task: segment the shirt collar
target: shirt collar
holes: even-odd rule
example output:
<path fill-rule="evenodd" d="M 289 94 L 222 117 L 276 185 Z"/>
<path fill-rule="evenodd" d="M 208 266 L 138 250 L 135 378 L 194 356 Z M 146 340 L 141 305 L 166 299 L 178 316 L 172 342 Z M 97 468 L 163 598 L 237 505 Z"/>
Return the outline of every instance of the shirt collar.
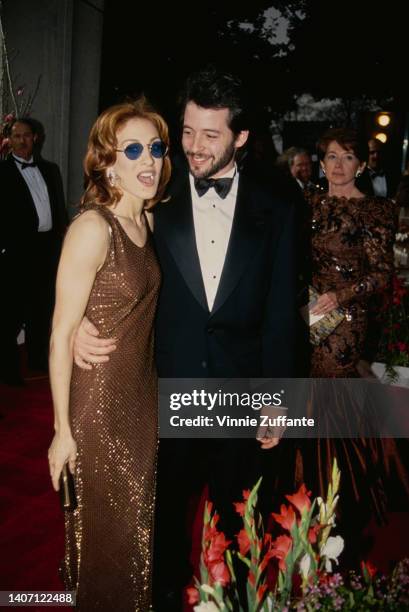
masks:
<path fill-rule="evenodd" d="M 18 156 L 13 153 L 12 155 L 14 159 L 20 162 L 21 163 L 32 163 L 33 161 L 33 156 L 31 156 L 29 160 L 27 160 Z"/>

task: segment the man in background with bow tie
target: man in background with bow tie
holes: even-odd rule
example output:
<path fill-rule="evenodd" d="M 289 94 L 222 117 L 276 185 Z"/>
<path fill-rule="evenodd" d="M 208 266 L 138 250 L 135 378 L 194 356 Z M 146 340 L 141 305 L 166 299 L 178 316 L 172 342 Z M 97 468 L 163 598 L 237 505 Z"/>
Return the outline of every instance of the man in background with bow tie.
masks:
<path fill-rule="evenodd" d="M 385 162 L 385 145 L 377 139 L 373 138 L 368 141 L 368 159 L 366 168 L 356 182 L 357 187 L 365 194 L 391 198 L 395 197 L 400 176 L 398 172 L 392 168 L 387 168 Z"/>
<path fill-rule="evenodd" d="M 156 206 L 154 235 L 157 252 L 162 271 L 162 283 L 156 322 L 156 363 L 159 376 L 166 378 L 217 378 L 290 377 L 294 375 L 295 277 L 292 205 L 275 199 L 269 191 L 238 171 L 236 159 L 249 137 L 249 119 L 241 82 L 232 75 L 209 69 L 196 74 L 188 80 L 182 104 L 182 146 L 188 166 L 173 178 L 170 201 Z M 210 497 L 221 516 L 222 527 L 231 538 L 240 524 L 232 504 L 242 498 L 242 490 L 253 486 L 262 472 L 267 449 L 275 445 L 277 440 L 214 440 L 181 439 L 161 440 L 159 454 L 155 547 L 156 598 L 153 608 L 159 612 L 182 611 L 181 591 L 193 574 L 189 565 L 189 535 L 186 531 L 189 503 L 207 481 Z M 84 323 L 76 342 L 76 363 L 85 368 L 84 362 L 99 362 L 101 358 L 91 354 L 89 348 L 94 338 L 88 335 L 84 340 Z M 101 340 L 97 348 L 110 353 L 109 341 Z"/>
<path fill-rule="evenodd" d="M 12 155 L 0 163 L 1 212 L 0 247 L 0 266 L 3 292 L 0 309 L 1 317 L 0 379 L 7 383 L 18 384 L 22 382 L 19 366 L 16 336 L 24 323 L 28 364 L 30 370 L 47 371 L 49 330 L 54 298 L 54 281 L 63 234 L 67 221 L 61 175 L 58 166 L 39 157 L 34 160 L 33 151 L 37 136 L 33 128 L 38 124 L 29 118 L 20 118 L 12 124 L 9 134 Z"/>

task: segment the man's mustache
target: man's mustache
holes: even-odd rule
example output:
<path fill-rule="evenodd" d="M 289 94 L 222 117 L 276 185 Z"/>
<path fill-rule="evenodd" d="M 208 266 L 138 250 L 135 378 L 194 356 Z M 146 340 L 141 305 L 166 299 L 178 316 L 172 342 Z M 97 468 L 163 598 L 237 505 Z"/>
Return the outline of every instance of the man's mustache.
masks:
<path fill-rule="evenodd" d="M 203 154 L 190 151 L 186 151 L 186 156 L 191 157 L 195 156 L 200 157 L 204 159 L 208 159 L 212 156 Z"/>

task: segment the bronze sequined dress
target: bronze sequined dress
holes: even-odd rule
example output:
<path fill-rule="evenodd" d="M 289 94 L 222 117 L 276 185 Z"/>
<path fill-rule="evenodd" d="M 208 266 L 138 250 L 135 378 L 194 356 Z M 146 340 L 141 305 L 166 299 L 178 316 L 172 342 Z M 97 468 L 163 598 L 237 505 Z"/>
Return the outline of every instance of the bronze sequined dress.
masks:
<path fill-rule="evenodd" d="M 77 605 L 81 611 L 100 611 L 147 612 L 151 604 L 152 547 L 157 445 L 157 385 L 153 349 L 153 323 L 160 280 L 160 273 L 149 230 L 145 247 L 139 247 L 131 241 L 115 216 L 107 208 L 91 207 L 102 215 L 110 226 L 110 244 L 106 260 L 96 276 L 85 314 L 100 331 L 100 337 L 117 337 L 117 349 L 110 356 L 109 362 L 92 366 L 92 370 L 83 370 L 74 365 L 71 384 L 70 411 L 73 436 L 79 446 L 75 478 L 78 507 L 73 513 L 66 513 L 66 550 L 63 573 L 67 588 L 77 590 Z"/>

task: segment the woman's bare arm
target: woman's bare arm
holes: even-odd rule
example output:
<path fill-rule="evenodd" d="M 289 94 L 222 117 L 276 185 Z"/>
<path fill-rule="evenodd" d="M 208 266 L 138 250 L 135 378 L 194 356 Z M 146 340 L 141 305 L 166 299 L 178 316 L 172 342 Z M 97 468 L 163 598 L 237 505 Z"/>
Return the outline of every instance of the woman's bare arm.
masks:
<path fill-rule="evenodd" d="M 56 291 L 56 302 L 53 319 L 50 347 L 50 378 L 54 409 L 54 417 L 55 435 L 49 451 L 50 472 L 54 488 L 58 491 L 58 481 L 64 463 L 68 461 L 71 472 L 75 467 L 76 445 L 72 437 L 69 418 L 69 398 L 73 361 L 73 346 L 74 336 L 83 317 L 97 272 L 102 266 L 106 257 L 110 237 L 108 223 L 95 211 L 87 211 L 77 218 L 69 228 L 63 247 L 57 276 Z"/>

